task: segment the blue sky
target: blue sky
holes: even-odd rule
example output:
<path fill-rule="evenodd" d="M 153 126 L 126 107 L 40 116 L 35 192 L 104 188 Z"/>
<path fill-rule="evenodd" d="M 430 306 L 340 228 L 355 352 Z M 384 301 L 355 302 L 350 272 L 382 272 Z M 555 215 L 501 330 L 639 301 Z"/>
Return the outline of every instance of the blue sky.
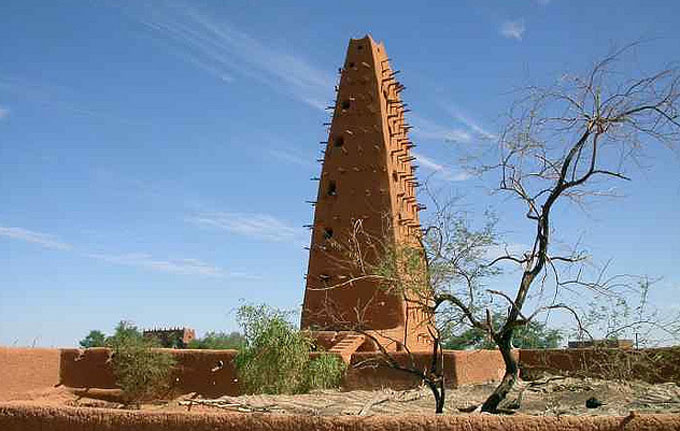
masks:
<path fill-rule="evenodd" d="M 203 331 L 236 329 L 233 310 L 244 300 L 293 309 L 301 304 L 309 234 L 302 226 L 312 220 L 312 209 L 305 202 L 316 195 L 318 142 L 325 140 L 326 106 L 332 103 L 337 68 L 342 64 L 348 39 L 369 33 L 384 43 L 407 88 L 402 97 L 410 104 L 421 169 L 443 193 L 462 193 L 466 207 L 477 214 L 490 207 L 499 213 L 510 244 L 524 244 L 528 227 L 510 202 L 489 197 L 484 188 L 493 184 L 470 178 L 455 161 L 460 151 L 483 149 L 494 138 L 517 88 L 530 83 L 549 83 L 566 71 L 582 71 L 613 46 L 644 38 L 635 62 L 652 71 L 678 59 L 680 3 L 664 1 L 576 1 L 556 0 L 400 2 L 86 1 L 49 2 L 4 0 L 0 4 L 0 326 L 0 344 L 69 346 L 95 328 L 109 331 L 120 318 L 132 320 L 141 326 L 187 325 Z M 651 298 L 661 309 L 679 308 L 680 184 L 677 155 L 652 149 L 647 169 L 631 171 L 634 181 L 621 190 L 626 198 L 598 202 L 587 215 L 572 208 L 560 215 L 560 237 L 581 236 L 599 261 L 613 259 L 612 271 L 663 277 Z"/>

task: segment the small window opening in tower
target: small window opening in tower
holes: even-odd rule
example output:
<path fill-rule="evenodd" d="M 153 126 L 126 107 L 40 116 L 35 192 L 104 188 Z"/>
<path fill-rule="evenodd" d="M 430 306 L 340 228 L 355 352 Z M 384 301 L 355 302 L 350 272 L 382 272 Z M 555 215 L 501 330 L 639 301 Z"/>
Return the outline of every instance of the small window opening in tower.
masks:
<path fill-rule="evenodd" d="M 326 283 L 331 280 L 331 276 L 327 274 L 321 274 L 320 273 L 319 278 L 322 282 Z"/>
<path fill-rule="evenodd" d="M 354 68 L 355 64 L 354 62 L 349 62 L 348 66 L 350 67 L 348 68 Z"/>
<path fill-rule="evenodd" d="M 341 136 L 339 136 L 334 139 L 334 146 L 337 147 L 342 147 L 344 144 L 344 138 Z"/>
<path fill-rule="evenodd" d="M 331 180 L 328 184 L 327 191 L 328 196 L 336 196 L 337 194 L 337 186 L 335 181 Z"/>
<path fill-rule="evenodd" d="M 357 48 L 358 50 L 362 50 L 363 49 L 363 45 L 358 45 Z"/>
<path fill-rule="evenodd" d="M 346 110 L 350 108 L 350 100 L 346 99 L 341 102 L 341 108 L 344 110 Z"/>
<path fill-rule="evenodd" d="M 396 171 L 392 173 L 392 177 L 395 182 L 398 182 L 398 175 Z"/>
<path fill-rule="evenodd" d="M 331 228 L 324 228 L 323 235 L 325 240 L 330 240 L 333 236 L 333 229 Z"/>

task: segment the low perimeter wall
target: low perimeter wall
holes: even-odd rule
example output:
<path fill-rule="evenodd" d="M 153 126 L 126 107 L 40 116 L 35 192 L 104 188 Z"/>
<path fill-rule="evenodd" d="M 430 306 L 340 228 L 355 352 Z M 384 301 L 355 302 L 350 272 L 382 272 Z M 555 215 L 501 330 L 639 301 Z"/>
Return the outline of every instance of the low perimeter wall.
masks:
<path fill-rule="evenodd" d="M 443 367 L 446 386 L 452 388 L 468 384 L 500 381 L 504 372 L 504 365 L 500 352 L 489 350 L 481 350 L 477 351 L 444 351 L 443 360 Z M 356 389 L 378 389 L 384 387 L 396 389 L 404 389 L 411 388 L 420 383 L 419 379 L 414 375 L 384 366 L 380 367 L 361 367 L 362 363 L 375 363 L 376 353 L 361 352 L 353 354 L 343 387 L 349 390 Z M 411 355 L 404 352 L 398 352 L 391 355 L 402 365 L 408 365 L 412 360 L 417 369 L 426 369 L 431 364 L 431 353 L 415 352 Z"/>
<path fill-rule="evenodd" d="M 680 430 L 680 415 L 639 415 L 624 417 L 600 416 L 566 416 L 558 417 L 474 415 L 459 416 L 441 415 L 418 416 L 410 415 L 363 417 L 351 416 L 338 416 L 330 417 L 291 415 L 259 414 L 164 413 L 125 411 L 104 409 L 64 407 L 39 407 L 24 405 L 0 404 L 0 429 L 4 431 L 159 431 L 212 431 L 218 429 L 224 431 L 273 431 L 357 431 L 361 430 L 374 431 L 423 431 L 427 430 L 458 431 L 559 431 L 563 430 L 584 431 L 596 430 L 601 431 L 671 431 Z"/>
<path fill-rule="evenodd" d="M 24 348 L 8 348 L 0 347 L 0 400 L 6 400 L 19 399 L 28 392 L 53 387 L 59 383 L 60 361 L 60 349 Z"/>
<path fill-rule="evenodd" d="M 522 376 L 528 379 L 540 372 L 544 371 L 559 374 L 564 374 L 609 379 L 634 379 L 646 381 L 650 383 L 675 382 L 680 382 L 680 346 L 670 348 L 640 349 L 593 348 L 569 349 L 522 350 L 519 354 L 520 365 Z"/>
<path fill-rule="evenodd" d="M 62 384 L 66 387 L 111 389 L 116 387 L 109 361 L 109 351 L 103 348 L 83 349 L 0 348 L 0 401 L 22 399 L 24 394 Z M 520 350 L 519 357 L 523 378 L 544 371 L 555 373 L 605 378 L 634 378 L 654 383 L 671 381 L 680 382 L 680 348 L 628 350 L 624 349 L 577 349 Z M 167 350 L 177 357 L 178 365 L 176 387 L 183 392 L 196 392 L 204 396 L 236 395 L 240 393 L 233 362 L 236 352 L 232 350 Z M 498 351 L 445 351 L 443 364 L 447 387 L 500 380 L 503 372 L 503 363 Z M 375 357 L 372 353 L 355 353 L 343 385 L 346 390 L 388 388 L 399 389 L 409 388 L 419 383 L 417 377 L 385 367 L 369 368 L 354 368 L 360 363 Z M 429 363 L 429 353 L 414 353 L 413 359 L 419 368 L 425 368 Z M 394 357 L 405 365 L 410 359 L 406 353 L 396 353 Z"/>
<path fill-rule="evenodd" d="M 21 394 L 38 389 L 46 389 L 60 384 L 71 388 L 115 389 L 116 385 L 109 358 L 110 351 L 104 348 L 82 349 L 29 349 L 1 348 L 0 353 L 0 401 L 4 401 L 22 398 Z M 233 360 L 237 352 L 233 350 L 185 350 L 163 349 L 176 357 L 178 363 L 175 379 L 175 388 L 182 393 L 195 392 L 205 397 L 215 397 L 223 395 L 237 395 L 241 392 L 236 376 Z M 493 351 L 445 351 L 443 364 L 447 387 L 452 387 L 467 384 L 497 381 L 502 377 L 503 365 L 500 353 Z M 416 376 L 383 366 L 357 368 L 356 365 L 376 357 L 374 353 L 356 353 L 352 358 L 343 386 L 345 390 L 390 388 L 399 389 L 411 388 L 421 383 Z M 429 353 L 414 353 L 411 357 L 402 351 L 392 356 L 403 365 L 413 360 L 419 370 L 429 366 L 430 357 Z"/>
<path fill-rule="evenodd" d="M 236 376 L 233 360 L 236 354 L 234 350 L 187 350 L 161 349 L 172 354 L 177 359 L 177 366 L 175 388 L 182 393 L 196 392 L 205 397 L 215 397 L 223 395 L 238 395 L 240 391 Z M 91 349 L 62 349 L 60 364 L 60 381 L 64 386 L 76 388 L 88 388 L 111 389 L 117 388 L 109 360 L 110 350 L 105 348 L 95 348 Z"/>

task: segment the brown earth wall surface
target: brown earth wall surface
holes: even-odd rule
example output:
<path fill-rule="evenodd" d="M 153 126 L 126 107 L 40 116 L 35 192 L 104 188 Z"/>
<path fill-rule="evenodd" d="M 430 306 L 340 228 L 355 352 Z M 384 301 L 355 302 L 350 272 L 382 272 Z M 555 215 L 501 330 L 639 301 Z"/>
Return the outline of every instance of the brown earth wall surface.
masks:
<path fill-rule="evenodd" d="M 59 371 L 60 353 L 59 349 L 25 348 L 6 348 L 0 347 L 0 401 L 16 399 L 28 392 L 53 387 L 59 383 Z"/>
<path fill-rule="evenodd" d="M 468 351 L 450 351 L 444 351 L 444 359 L 443 364 L 446 387 L 457 387 L 461 385 L 499 381 L 503 374 L 504 366 L 500 352 L 490 350 Z M 360 363 L 369 363 L 377 354 L 370 352 L 358 352 L 353 355 L 344 385 L 345 390 L 365 390 L 385 388 L 398 389 L 405 389 L 412 388 L 420 383 L 417 376 L 384 366 L 376 367 L 361 367 Z M 402 365 L 408 365 L 412 359 L 417 369 L 424 369 L 430 365 L 431 354 L 424 352 L 415 352 L 410 355 L 404 351 L 390 354 Z"/>
<path fill-rule="evenodd" d="M 569 349 L 521 350 L 519 354 L 520 367 L 524 377 L 529 378 L 539 372 L 549 372 L 555 374 L 565 374 L 606 379 L 633 379 L 645 381 L 651 383 L 680 382 L 680 346 L 670 348 L 640 349 L 595 348 Z"/>
<path fill-rule="evenodd" d="M 363 417 L 349 416 L 324 417 L 307 415 L 245 414 L 177 413 L 140 412 L 93 408 L 35 406 L 7 403 L 0 405 L 0 428 L 4 431 L 165 431 L 242 430 L 295 431 L 302 430 L 347 431 L 351 430 L 384 431 L 398 430 L 402 431 L 449 430 L 482 431 L 528 431 L 532 430 L 551 431 L 565 430 L 584 431 L 637 431 L 680 430 L 680 415 L 638 415 L 625 417 L 605 416 L 564 416 L 560 417 L 502 416 L 483 415 L 467 416 L 404 415 Z"/>
<path fill-rule="evenodd" d="M 1 348 L 0 354 L 0 401 L 21 398 L 21 394 L 32 390 L 49 388 L 59 384 L 72 388 L 116 389 L 115 379 L 109 361 L 110 350 L 104 348 L 82 349 L 31 349 Z M 204 397 L 215 397 L 223 395 L 239 395 L 240 391 L 233 361 L 237 351 L 231 350 L 184 350 L 162 349 L 176 356 L 178 363 L 175 388 L 180 393 L 195 392 Z M 481 383 L 498 380 L 502 374 L 503 365 L 499 353 L 492 351 L 445 351 L 443 364 L 448 388 L 464 384 Z M 395 389 L 413 388 L 421 382 L 415 376 L 383 366 L 375 368 L 354 368 L 350 366 L 343 386 L 345 390 L 390 388 Z M 419 369 L 429 366 L 430 355 L 426 353 L 413 353 L 413 359 Z M 355 365 L 370 358 L 375 357 L 375 353 L 362 352 L 353 354 L 351 364 Z M 408 353 L 393 353 L 401 364 L 409 363 Z"/>
<path fill-rule="evenodd" d="M 214 397 L 222 395 L 236 395 L 240 393 L 233 362 L 236 350 L 159 349 L 172 354 L 177 360 L 176 382 L 175 389 L 182 393 L 195 392 L 205 397 Z M 93 349 L 63 349 L 61 356 L 61 368 L 60 375 L 62 384 L 68 387 L 111 389 L 116 388 L 115 379 L 108 361 L 110 352 L 107 348 L 95 348 Z"/>
<path fill-rule="evenodd" d="M 453 355 L 455 359 L 456 381 L 456 386 L 500 381 L 504 375 L 505 367 L 501 354 L 497 351 L 493 350 L 477 350 L 475 351 L 444 351 L 445 356 Z"/>

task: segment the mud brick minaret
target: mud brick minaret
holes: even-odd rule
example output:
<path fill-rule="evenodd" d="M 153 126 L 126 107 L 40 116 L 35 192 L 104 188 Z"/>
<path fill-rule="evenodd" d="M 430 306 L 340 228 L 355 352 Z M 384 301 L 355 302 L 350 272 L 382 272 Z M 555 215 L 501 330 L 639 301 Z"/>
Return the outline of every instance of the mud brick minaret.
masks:
<path fill-rule="evenodd" d="M 340 71 L 340 79 L 327 142 L 325 148 L 313 223 L 309 262 L 301 325 L 303 329 L 315 330 L 320 344 L 346 356 L 357 350 L 371 350 L 369 340 L 362 336 L 345 332 L 333 324 L 334 319 L 328 318 L 329 310 L 341 312 L 346 321 L 357 322 L 355 309 L 366 311 L 360 319 L 389 350 L 400 350 L 406 345 L 411 351 L 429 348 L 429 337 L 423 318 L 417 310 L 409 308 L 405 295 L 387 294 L 374 280 L 366 279 L 353 282 L 352 286 L 327 290 L 314 290 L 337 285 L 348 279 L 343 252 L 327 246 L 331 240 L 346 243 L 357 219 L 367 234 L 392 242 L 418 244 L 417 239 L 421 232 L 418 213 L 422 208 L 417 202 L 415 192 L 417 185 L 410 149 L 414 146 L 408 137 L 409 126 L 405 120 L 406 105 L 400 100 L 400 93 L 405 87 L 396 80 L 397 71 L 392 71 L 383 45 L 368 37 L 350 40 L 344 66 Z M 380 256 L 367 257 L 374 260 Z"/>

